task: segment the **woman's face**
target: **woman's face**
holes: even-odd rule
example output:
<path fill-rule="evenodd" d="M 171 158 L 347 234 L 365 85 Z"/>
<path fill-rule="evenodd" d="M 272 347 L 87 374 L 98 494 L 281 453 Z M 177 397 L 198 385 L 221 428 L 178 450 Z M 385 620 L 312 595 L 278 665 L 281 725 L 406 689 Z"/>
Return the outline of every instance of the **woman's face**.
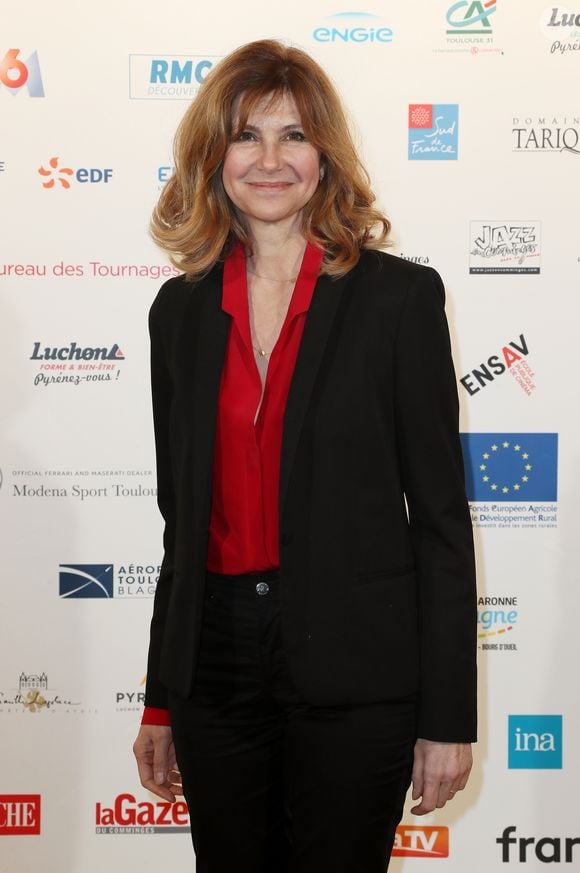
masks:
<path fill-rule="evenodd" d="M 264 98 L 249 116 L 246 126 L 237 139 L 230 144 L 225 157 L 222 176 L 224 187 L 230 199 L 251 224 L 286 222 L 297 223 L 302 209 L 314 193 L 319 183 L 320 164 L 318 151 L 306 139 L 294 99 L 289 95 L 284 95 L 268 107 L 269 97 Z"/>

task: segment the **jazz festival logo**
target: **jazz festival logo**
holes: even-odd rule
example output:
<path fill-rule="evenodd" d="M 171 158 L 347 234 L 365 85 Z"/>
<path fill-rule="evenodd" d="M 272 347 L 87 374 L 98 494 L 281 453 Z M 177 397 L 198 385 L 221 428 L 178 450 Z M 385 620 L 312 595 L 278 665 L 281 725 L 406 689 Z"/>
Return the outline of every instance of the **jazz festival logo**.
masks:
<path fill-rule="evenodd" d="M 130 54 L 129 59 L 129 99 L 155 99 L 192 100 L 210 70 L 220 60 L 220 56 L 210 55 L 174 55 L 152 54 Z"/>
<path fill-rule="evenodd" d="M 41 794 L 0 794 L 0 836 L 17 835 L 21 836 L 32 835 L 39 835 L 41 831 Z"/>
<path fill-rule="evenodd" d="M 13 96 L 17 95 L 24 89 L 30 97 L 45 97 L 42 79 L 37 53 L 35 50 L 26 60 L 19 57 L 21 49 L 9 49 L 0 61 L 0 88 L 5 89 Z"/>
<path fill-rule="evenodd" d="M 558 433 L 465 433 L 460 435 L 463 454 L 467 496 L 470 503 L 472 521 L 476 527 L 513 528 L 553 528 L 557 526 L 557 477 Z"/>
<path fill-rule="evenodd" d="M 471 275 L 492 274 L 508 275 L 521 274 L 540 274 L 541 240 L 541 225 L 539 221 L 523 221 L 487 220 L 485 221 L 471 221 L 470 226 L 470 252 L 469 271 Z"/>
<path fill-rule="evenodd" d="M 395 838 L 391 857 L 447 858 L 449 854 L 449 828 L 444 826 L 423 826 L 399 825 L 396 829 Z"/>
<path fill-rule="evenodd" d="M 458 154 L 458 104 L 424 104 L 410 104 L 408 111 L 408 160 L 457 160 Z"/>
<path fill-rule="evenodd" d="M 562 769 L 563 715 L 508 715 L 508 769 Z"/>
<path fill-rule="evenodd" d="M 334 13 L 327 17 L 331 20 L 327 26 L 316 26 L 312 33 L 313 40 L 322 43 L 346 43 L 365 44 L 372 43 L 382 45 L 390 44 L 393 39 L 393 29 L 383 25 L 379 16 L 373 13 L 350 11 L 348 12 Z"/>
<path fill-rule="evenodd" d="M 130 563 L 118 565 L 116 573 L 113 564 L 70 564 L 59 565 L 59 598 L 64 599 L 140 599 L 154 597 L 161 565 Z"/>

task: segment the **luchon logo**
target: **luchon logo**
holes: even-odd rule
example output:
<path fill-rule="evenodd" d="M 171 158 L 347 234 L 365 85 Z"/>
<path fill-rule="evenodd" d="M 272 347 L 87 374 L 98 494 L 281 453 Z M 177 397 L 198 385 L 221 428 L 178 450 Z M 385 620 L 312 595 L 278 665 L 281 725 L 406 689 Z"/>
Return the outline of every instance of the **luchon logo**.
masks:
<path fill-rule="evenodd" d="M 24 89 L 30 97 L 45 97 L 44 90 L 37 53 L 35 50 L 25 61 L 19 56 L 21 49 L 9 49 L 0 62 L 0 89 L 5 88 L 10 94 L 15 95 L 19 93 Z"/>
<path fill-rule="evenodd" d="M 314 40 L 321 43 L 350 43 L 363 44 L 373 43 L 381 45 L 390 44 L 393 39 L 393 29 L 383 25 L 379 16 L 373 13 L 348 11 L 329 15 L 330 24 L 325 26 L 317 26 L 313 31 L 312 35 Z"/>
<path fill-rule="evenodd" d="M 534 380 L 535 374 L 528 362 L 524 359 L 529 353 L 528 345 L 523 332 L 517 341 L 511 340 L 496 353 L 490 356 L 471 372 L 460 378 L 460 382 L 471 397 L 491 383 L 499 376 L 509 372 L 526 395 L 530 395 L 536 388 Z"/>
<path fill-rule="evenodd" d="M 57 187 L 69 189 L 73 181 L 83 184 L 95 184 L 102 183 L 107 184 L 112 177 L 114 171 L 110 168 L 82 168 L 75 170 L 68 166 L 61 166 L 59 156 L 53 156 L 47 161 L 48 166 L 41 166 L 37 171 L 43 179 L 42 186 L 46 189 L 51 189 Z"/>
<path fill-rule="evenodd" d="M 129 793 L 118 794 L 111 806 L 106 806 L 100 802 L 96 802 L 95 830 L 96 834 L 129 834 L 190 833 L 189 817 L 186 803 L 182 801 L 177 801 L 173 803 L 162 801 L 138 801 L 134 795 Z"/>
<path fill-rule="evenodd" d="M 74 341 L 64 346 L 43 346 L 40 341 L 34 341 L 30 360 L 40 362 L 33 378 L 34 385 L 45 387 L 56 384 L 62 385 L 67 384 L 78 385 L 90 383 L 114 382 L 118 380 L 121 372 L 120 363 L 125 360 L 125 356 L 117 343 L 108 346 L 80 346 Z"/>
<path fill-rule="evenodd" d="M 144 689 L 146 681 L 145 675 L 140 682 L 140 690 L 117 690 L 115 693 L 116 712 L 140 712 L 145 702 L 145 693 Z"/>
<path fill-rule="evenodd" d="M 495 840 L 501 846 L 503 863 L 508 863 L 515 859 L 522 863 L 527 863 L 530 859 L 533 864 L 533 856 L 542 863 L 549 863 L 558 862 L 572 863 L 574 859 L 574 851 L 576 846 L 580 845 L 580 837 L 518 837 L 514 836 L 517 827 L 513 825 L 504 828 L 502 835 Z M 511 846 L 518 847 L 512 858 Z M 580 858 L 580 851 L 577 856 Z M 532 857 L 528 859 L 528 854 Z"/>
<path fill-rule="evenodd" d="M 557 475 L 558 435 L 554 433 L 465 433 L 460 435 L 464 462 L 467 496 L 470 503 L 472 521 L 476 527 L 510 528 L 553 528 L 557 526 Z"/>
<path fill-rule="evenodd" d="M 458 104 L 410 104 L 408 115 L 408 160 L 457 160 L 458 154 Z"/>
<path fill-rule="evenodd" d="M 445 858 L 449 856 L 449 828 L 442 826 L 421 826 L 399 825 L 396 830 L 392 853 L 392 857 L 410 857 Z"/>
<path fill-rule="evenodd" d="M 477 635 L 479 648 L 484 651 L 500 651 L 510 652 L 517 651 L 517 644 L 514 640 L 514 632 L 517 628 L 519 617 L 518 597 L 514 595 L 504 595 L 500 596 L 478 596 L 478 609 L 477 613 L 478 631 Z"/>
<path fill-rule="evenodd" d="M 161 568 L 156 564 L 127 563 L 118 566 L 116 573 L 112 564 L 61 564 L 59 568 L 59 594 L 60 598 L 124 599 L 153 597 Z"/>
<path fill-rule="evenodd" d="M 470 274 L 540 274 L 541 238 L 541 225 L 539 221 L 488 221 L 471 221 L 470 226 L 470 257 L 469 270 Z"/>
<path fill-rule="evenodd" d="M 561 56 L 569 53 L 580 52 L 580 9 L 572 11 L 565 7 L 556 7 L 550 6 L 543 10 L 540 19 L 540 29 L 549 46 L 549 51 L 552 56 Z"/>
<path fill-rule="evenodd" d="M 80 702 L 64 698 L 49 684 L 47 674 L 43 672 L 29 674 L 21 671 L 17 688 L 9 688 L 7 692 L 0 690 L 0 713 L 5 714 L 19 714 L 25 712 L 35 714 L 48 712 L 52 714 L 56 712 L 86 712 L 86 709 L 79 710 Z"/>
<path fill-rule="evenodd" d="M 129 98 L 134 99 L 169 99 L 192 100 L 208 73 L 221 57 L 212 55 L 170 55 L 130 54 L 129 59 Z"/>
<path fill-rule="evenodd" d="M 541 116 L 533 117 L 529 116 L 524 118 L 513 117 L 512 122 L 513 152 L 553 152 L 580 155 L 580 116 L 569 117 L 565 116 L 557 117 Z"/>
<path fill-rule="evenodd" d="M 0 836 L 9 835 L 39 835 L 41 831 L 41 794 L 0 794 Z"/>
<path fill-rule="evenodd" d="M 508 769 L 562 769 L 563 715 L 508 715 Z"/>

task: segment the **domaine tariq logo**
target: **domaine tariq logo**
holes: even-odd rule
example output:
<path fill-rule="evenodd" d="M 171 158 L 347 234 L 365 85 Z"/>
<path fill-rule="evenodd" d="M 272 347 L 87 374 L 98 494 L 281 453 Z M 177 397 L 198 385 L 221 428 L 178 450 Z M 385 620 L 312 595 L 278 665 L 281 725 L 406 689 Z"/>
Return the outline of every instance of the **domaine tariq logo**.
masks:
<path fill-rule="evenodd" d="M 389 27 L 382 25 L 380 17 L 376 14 L 364 12 L 345 12 L 329 15 L 330 25 L 316 27 L 313 31 L 312 36 L 315 41 L 323 43 L 365 43 L 390 44 L 393 39 L 393 30 Z"/>
<path fill-rule="evenodd" d="M 494 354 L 459 380 L 469 395 L 473 396 L 504 373 L 509 372 L 526 394 L 530 395 L 536 387 L 534 382 L 535 374 L 529 364 L 524 359 L 529 354 L 528 346 L 524 334 L 520 334 L 518 341 L 513 340 L 502 347 L 498 353 Z"/>
<path fill-rule="evenodd" d="M 567 7 L 548 7 L 542 13 L 540 20 L 540 30 L 550 45 L 550 54 L 560 56 L 573 52 L 580 52 L 580 11 L 571 12 Z"/>
<path fill-rule="evenodd" d="M 6 692 L 0 690 L 0 713 L 10 713 L 27 711 L 34 714 L 44 712 L 68 711 L 77 710 L 81 703 L 61 698 L 49 684 L 46 672 L 35 674 L 27 674 L 23 672 L 19 676 L 18 688 L 13 688 Z"/>
<path fill-rule="evenodd" d="M 392 857 L 416 857 L 445 858 L 449 856 L 449 827 L 437 826 L 420 826 L 400 825 L 396 828 L 395 839 L 392 852 Z"/>
<path fill-rule="evenodd" d="M 457 160 L 458 154 L 458 104 L 410 104 L 408 114 L 408 160 Z"/>
<path fill-rule="evenodd" d="M 126 359 L 117 343 L 109 347 L 105 346 L 96 347 L 80 346 L 73 342 L 66 346 L 43 347 L 40 342 L 35 341 L 29 360 L 41 362 L 34 378 L 34 385 L 71 384 L 76 385 L 92 382 L 112 382 L 118 380 L 120 373 L 119 362 Z"/>
<path fill-rule="evenodd" d="M 564 152 L 580 156 L 580 116 L 566 117 L 568 116 L 556 117 L 543 116 L 533 117 L 529 116 L 524 118 L 512 117 L 513 152 Z"/>
<path fill-rule="evenodd" d="M 478 630 L 477 634 L 479 647 L 484 651 L 517 651 L 517 645 L 512 638 L 512 632 L 516 629 L 519 619 L 518 597 L 514 595 L 507 596 L 482 596 L 478 597 L 477 621 L 478 625 Z"/>
<path fill-rule="evenodd" d="M 30 97 L 45 97 L 40 68 L 36 50 L 25 60 L 19 57 L 21 49 L 9 49 L 0 62 L 0 88 L 5 88 L 14 96 L 25 89 Z"/>
<path fill-rule="evenodd" d="M 15 835 L 39 835 L 41 831 L 41 794 L 0 794 L 0 836 Z"/>
<path fill-rule="evenodd" d="M 541 222 L 487 221 L 471 221 L 470 226 L 470 274 L 540 274 L 541 236 Z"/>
<path fill-rule="evenodd" d="M 220 56 L 210 55 L 172 55 L 130 54 L 129 59 L 129 98 L 134 99 L 174 99 L 189 100 L 193 98 L 210 70 L 220 60 Z"/>
<path fill-rule="evenodd" d="M 575 848 L 580 845 L 580 837 L 515 837 L 516 826 L 512 825 L 504 828 L 502 835 L 495 840 L 501 847 L 502 855 L 501 859 L 503 863 L 509 863 L 516 860 L 523 864 L 536 859 L 542 863 L 564 862 L 571 863 L 575 860 Z M 577 854 L 577 858 L 580 862 L 580 849 Z M 510 851 L 513 845 L 515 852 Z"/>
<path fill-rule="evenodd" d="M 70 189 L 72 181 L 76 181 L 83 184 L 87 183 L 92 184 L 103 183 L 107 184 L 112 177 L 114 171 L 110 168 L 82 168 L 75 170 L 68 166 L 61 166 L 59 156 L 52 156 L 48 162 L 48 166 L 41 166 L 37 171 L 43 179 L 42 185 L 45 189 L 49 189 L 60 186 L 65 189 Z"/>
<path fill-rule="evenodd" d="M 163 801 L 137 801 L 136 797 L 129 793 L 117 795 L 112 806 L 106 806 L 99 802 L 96 805 L 95 833 L 100 834 L 129 834 L 190 833 L 189 817 L 186 802 L 178 800 L 174 803 Z"/>
<path fill-rule="evenodd" d="M 119 566 L 116 575 L 113 564 L 59 564 L 59 598 L 64 599 L 112 599 L 149 598 L 154 596 L 161 565 L 145 565 L 129 563 Z"/>

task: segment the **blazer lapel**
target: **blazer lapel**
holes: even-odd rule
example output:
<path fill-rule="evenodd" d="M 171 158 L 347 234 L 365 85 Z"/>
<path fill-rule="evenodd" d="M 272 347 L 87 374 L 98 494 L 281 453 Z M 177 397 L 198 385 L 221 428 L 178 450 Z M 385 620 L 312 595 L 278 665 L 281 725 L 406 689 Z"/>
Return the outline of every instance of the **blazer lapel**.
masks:
<path fill-rule="evenodd" d="M 281 519 L 291 471 L 302 427 L 316 378 L 335 317 L 349 276 L 347 275 L 338 279 L 322 276 L 318 279 L 307 315 L 287 400 L 284 417 L 280 466 L 279 499 L 279 515 Z"/>

